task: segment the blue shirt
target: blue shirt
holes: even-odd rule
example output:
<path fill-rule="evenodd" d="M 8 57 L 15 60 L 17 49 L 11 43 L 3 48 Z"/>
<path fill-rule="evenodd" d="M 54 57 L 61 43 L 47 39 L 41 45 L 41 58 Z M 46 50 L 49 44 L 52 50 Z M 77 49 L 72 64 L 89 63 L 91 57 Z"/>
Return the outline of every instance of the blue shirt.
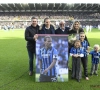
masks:
<path fill-rule="evenodd" d="M 78 48 L 72 47 L 70 51 L 71 54 L 80 54 L 78 55 L 83 54 L 83 49 L 82 48 Z"/>
<path fill-rule="evenodd" d="M 98 64 L 99 62 L 100 56 L 100 52 L 92 51 L 90 53 L 92 56 L 91 55 L 92 61 L 93 64 Z"/>
<path fill-rule="evenodd" d="M 43 48 L 41 49 L 40 50 L 39 58 L 42 62 L 42 69 L 41 67 L 42 72 L 50 66 L 53 61 L 53 60 L 57 60 L 58 54 L 57 55 L 57 50 L 54 48 L 52 47 L 48 49 Z M 56 73 L 55 64 L 47 73 L 46 75 L 49 76 L 56 76 Z"/>
<path fill-rule="evenodd" d="M 88 45 L 89 46 L 87 41 L 85 40 L 82 42 L 81 43 L 83 49 L 84 57 L 88 56 L 87 55 L 87 51 L 86 50 L 88 49 Z"/>

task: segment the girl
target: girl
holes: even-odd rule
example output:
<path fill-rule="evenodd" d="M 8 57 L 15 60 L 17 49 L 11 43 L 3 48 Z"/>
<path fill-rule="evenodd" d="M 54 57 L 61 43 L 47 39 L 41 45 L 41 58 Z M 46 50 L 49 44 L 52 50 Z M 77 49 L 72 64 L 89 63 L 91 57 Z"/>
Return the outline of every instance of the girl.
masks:
<path fill-rule="evenodd" d="M 70 56 L 72 56 L 72 78 L 76 78 L 78 82 L 80 82 L 81 76 L 81 57 L 85 56 L 84 55 L 82 51 L 83 51 L 81 47 L 81 43 L 80 40 L 76 40 L 74 43 L 74 47 L 71 48 L 70 52 Z"/>

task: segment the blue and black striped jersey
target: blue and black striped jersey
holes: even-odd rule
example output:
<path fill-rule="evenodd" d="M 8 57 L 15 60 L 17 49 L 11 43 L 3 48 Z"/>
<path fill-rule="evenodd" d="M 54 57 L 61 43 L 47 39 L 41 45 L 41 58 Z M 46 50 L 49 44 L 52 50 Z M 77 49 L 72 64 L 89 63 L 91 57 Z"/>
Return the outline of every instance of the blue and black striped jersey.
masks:
<path fill-rule="evenodd" d="M 100 56 L 100 52 L 92 51 L 90 53 L 92 56 L 91 55 L 92 61 L 93 64 L 98 64 L 99 62 Z"/>
<path fill-rule="evenodd" d="M 50 64 L 54 61 L 52 60 L 57 60 L 58 54 L 57 55 L 57 50 L 54 48 L 52 47 L 48 49 L 43 48 L 41 49 L 40 50 L 39 58 L 42 62 L 42 69 L 41 67 L 42 72 L 50 66 Z M 56 73 L 55 64 L 54 67 L 53 67 L 48 71 L 46 75 L 49 76 L 56 76 Z"/>
<path fill-rule="evenodd" d="M 77 55 L 83 54 L 83 49 L 82 48 L 78 48 L 72 47 L 70 51 L 71 54 L 79 54 Z"/>
<path fill-rule="evenodd" d="M 83 49 L 84 57 L 88 56 L 87 55 L 87 51 L 86 50 L 88 49 L 88 45 L 89 46 L 87 41 L 85 40 L 82 42 L 81 43 Z"/>

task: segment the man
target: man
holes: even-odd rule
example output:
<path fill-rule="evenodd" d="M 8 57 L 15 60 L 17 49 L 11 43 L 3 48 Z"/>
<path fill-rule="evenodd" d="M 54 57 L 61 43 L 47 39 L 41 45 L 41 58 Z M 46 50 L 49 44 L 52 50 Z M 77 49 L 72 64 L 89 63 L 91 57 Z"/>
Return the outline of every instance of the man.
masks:
<path fill-rule="evenodd" d="M 59 24 L 59 28 L 57 30 L 56 28 L 55 34 L 64 34 L 62 35 L 66 34 L 70 34 L 69 33 L 70 28 L 65 26 L 65 21 L 63 20 L 61 20 Z M 71 71 L 71 69 L 68 70 Z"/>
<path fill-rule="evenodd" d="M 61 22 L 60 20 L 59 27 L 60 28 L 56 29 L 55 33 L 58 34 L 68 34 L 70 28 L 69 27 L 65 27 L 65 21 L 62 20 Z"/>
<path fill-rule="evenodd" d="M 25 39 L 27 42 L 27 48 L 29 59 L 29 75 L 32 76 L 33 72 L 33 61 L 35 53 L 35 49 L 36 45 L 35 47 L 36 40 L 38 36 L 37 34 L 38 34 L 39 27 L 37 23 L 38 23 L 38 21 L 36 17 L 32 17 L 31 20 L 32 23 L 31 26 L 27 27 L 25 31 Z"/>
<path fill-rule="evenodd" d="M 40 69 L 40 79 L 39 77 L 40 82 L 53 82 L 57 81 L 56 75 L 56 71 L 55 66 L 57 58 L 57 50 L 53 47 L 51 45 L 52 42 L 52 38 L 49 36 L 45 36 L 44 39 L 44 47 L 40 49 L 39 59 Z"/>
<path fill-rule="evenodd" d="M 39 33 L 42 34 L 55 34 L 55 28 L 53 24 L 51 24 L 51 22 L 49 18 L 45 18 L 44 21 L 44 25 L 43 23 L 40 27 Z"/>

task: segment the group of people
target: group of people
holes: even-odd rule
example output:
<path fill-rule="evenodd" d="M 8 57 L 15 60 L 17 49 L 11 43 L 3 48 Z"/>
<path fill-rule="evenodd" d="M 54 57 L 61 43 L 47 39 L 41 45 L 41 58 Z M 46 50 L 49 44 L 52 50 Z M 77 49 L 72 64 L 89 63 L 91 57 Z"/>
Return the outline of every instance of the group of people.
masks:
<path fill-rule="evenodd" d="M 25 12 L 18 12 L 20 13 L 16 12 L 9 12 L 11 13 L 7 12 L 3 13 L 4 12 L 0 12 L 0 20 L 29 20 L 32 15 L 37 16 L 37 18 L 42 19 L 48 17 L 51 19 L 62 19 L 60 18 L 65 19 L 100 19 L 100 13 L 88 12 L 55 12 L 57 13 L 51 12 L 34 12 L 36 13 L 32 12 L 27 12 L 29 13 Z"/>
<path fill-rule="evenodd" d="M 89 47 L 90 45 L 86 36 L 83 29 L 81 28 L 80 23 L 79 21 L 75 21 L 72 26 L 71 28 L 65 26 L 65 21 L 63 21 L 63 20 L 59 22 L 59 26 L 56 30 L 55 27 L 53 24 L 52 25 L 49 18 L 45 18 L 44 21 L 44 25 L 43 23 L 40 27 L 38 24 L 38 19 L 36 17 L 32 17 L 31 20 L 32 24 L 28 27 L 26 28 L 25 33 L 25 39 L 27 42 L 27 49 L 29 57 L 29 75 L 32 76 L 33 74 L 33 61 L 34 57 L 36 54 L 36 48 L 35 43 L 36 45 L 36 41 L 38 38 L 38 34 L 63 34 L 61 35 L 68 34 L 70 36 L 72 35 L 76 37 L 72 38 L 71 39 L 69 42 L 69 55 L 72 56 L 72 76 L 71 74 L 72 79 L 75 78 L 76 78 L 79 83 L 82 75 L 81 66 L 81 62 L 82 62 L 84 70 L 84 73 L 86 80 L 89 80 L 88 75 L 87 67 L 88 59 L 88 55 L 86 54 L 90 53 L 92 56 L 92 62 L 91 71 L 91 75 L 95 73 L 95 75 L 99 75 L 97 73 L 98 66 L 100 55 L 99 49 L 99 45 L 95 45 L 94 48 L 94 50 L 90 52 L 89 49 Z M 41 60 L 45 57 L 40 58 L 40 82 L 47 82 L 45 81 L 53 82 L 57 81 L 56 74 L 52 73 L 52 70 L 49 69 L 54 69 L 57 58 L 55 57 L 57 55 L 55 55 L 53 56 L 51 56 L 51 60 L 49 66 L 45 68 L 41 64 L 43 60 Z M 47 43 L 51 43 L 52 41 L 53 40 L 49 37 L 45 37 L 44 42 Z M 45 50 L 50 50 L 47 48 L 51 48 L 52 51 L 51 45 L 50 47 L 45 47 Z M 56 54 L 56 50 L 55 49 L 55 54 Z M 42 74 L 41 72 L 42 69 Z"/>

